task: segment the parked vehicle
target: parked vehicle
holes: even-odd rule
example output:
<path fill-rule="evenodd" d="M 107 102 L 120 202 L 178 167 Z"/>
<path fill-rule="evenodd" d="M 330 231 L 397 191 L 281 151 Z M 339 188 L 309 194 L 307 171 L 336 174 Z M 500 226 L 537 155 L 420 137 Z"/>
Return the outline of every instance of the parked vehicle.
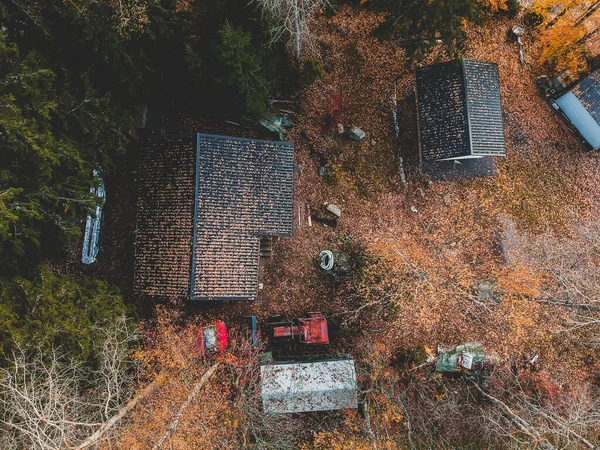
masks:
<path fill-rule="evenodd" d="M 228 347 L 229 335 L 225 322 L 219 320 L 208 326 L 198 328 L 197 341 L 200 348 L 201 354 L 222 352 Z"/>
<path fill-rule="evenodd" d="M 269 322 L 271 337 L 276 341 L 298 341 L 304 344 L 310 345 L 325 344 L 329 344 L 329 337 L 327 321 L 325 317 L 322 313 L 307 313 L 305 316 L 291 321 L 278 321 L 279 317 L 273 319 Z"/>

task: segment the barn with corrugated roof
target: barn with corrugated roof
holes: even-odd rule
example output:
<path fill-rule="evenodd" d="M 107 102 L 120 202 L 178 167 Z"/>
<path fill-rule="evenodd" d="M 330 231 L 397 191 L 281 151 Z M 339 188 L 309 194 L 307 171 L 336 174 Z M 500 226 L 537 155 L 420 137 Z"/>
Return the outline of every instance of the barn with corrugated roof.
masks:
<path fill-rule="evenodd" d="M 357 382 L 354 361 L 349 359 L 296 362 L 279 362 L 261 365 L 261 396 L 264 413 L 293 413 L 323 411 L 342 409 L 354 409 L 358 408 L 357 397 Z"/>
<path fill-rule="evenodd" d="M 163 298 L 190 298 L 194 300 L 253 300 L 258 296 L 261 244 L 261 238 L 273 236 L 288 236 L 292 234 L 294 144 L 281 141 L 269 141 L 203 134 L 151 137 L 142 146 L 138 172 L 138 191 L 134 281 L 134 288 L 137 294 Z"/>
<path fill-rule="evenodd" d="M 418 117 L 420 158 L 422 162 L 456 160 L 506 155 L 498 71 L 497 64 L 467 59 L 460 60 L 431 65 L 417 69 L 416 89 Z"/>

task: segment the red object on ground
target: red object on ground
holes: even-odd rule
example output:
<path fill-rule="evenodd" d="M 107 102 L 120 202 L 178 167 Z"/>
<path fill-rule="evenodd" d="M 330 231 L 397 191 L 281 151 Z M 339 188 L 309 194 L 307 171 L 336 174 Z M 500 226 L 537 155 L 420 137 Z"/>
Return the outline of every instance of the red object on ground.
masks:
<path fill-rule="evenodd" d="M 216 321 L 215 324 L 217 331 L 217 338 L 218 344 L 217 351 L 220 352 L 226 349 L 228 345 L 229 336 L 228 335 L 228 331 L 226 325 L 223 321 Z"/>
<path fill-rule="evenodd" d="M 276 338 L 299 338 L 300 342 L 306 344 L 328 344 L 329 342 L 327 321 L 324 315 L 320 313 L 310 313 L 305 317 L 297 319 L 298 326 L 291 322 L 287 323 L 280 323 L 273 325 L 273 336 Z"/>
<path fill-rule="evenodd" d="M 229 339 L 228 332 L 225 322 L 218 320 L 214 324 L 204 327 L 199 327 L 198 329 L 197 340 L 201 355 L 203 355 L 207 352 L 222 352 L 227 348 Z"/>
<path fill-rule="evenodd" d="M 273 330 L 274 336 L 279 338 L 282 337 L 293 337 L 298 335 L 298 327 L 290 323 L 289 325 L 277 326 L 273 328 Z"/>

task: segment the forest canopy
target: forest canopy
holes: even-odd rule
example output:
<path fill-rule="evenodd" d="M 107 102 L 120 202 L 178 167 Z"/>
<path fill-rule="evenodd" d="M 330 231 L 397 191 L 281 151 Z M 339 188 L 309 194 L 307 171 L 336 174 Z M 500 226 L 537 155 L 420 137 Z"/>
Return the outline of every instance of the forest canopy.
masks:
<path fill-rule="evenodd" d="M 598 448 L 600 424 L 600 259 L 600 229 L 596 224 L 600 170 L 596 155 L 584 153 L 537 89 L 536 77 L 569 71 L 577 79 L 598 66 L 600 1 L 512 0 L 11 0 L 0 3 L 0 447 L 45 449 L 109 447 L 146 448 L 169 444 L 172 448 L 379 449 L 418 448 Z M 292 122 L 279 134 L 294 145 L 293 235 L 260 242 L 271 261 L 261 265 L 261 300 L 219 306 L 136 295 L 132 282 L 136 246 L 140 141 L 156 134 L 201 132 L 273 140 L 261 123 Z M 415 89 L 417 68 L 463 57 L 494 63 L 498 69 L 506 158 L 496 158 L 493 178 L 453 181 L 427 178 L 418 164 L 418 110 Z M 277 357 L 264 325 L 276 314 L 292 322 L 307 311 L 322 312 L 329 320 L 331 344 L 305 354 L 325 358 L 350 355 L 356 366 L 359 409 L 290 416 L 264 414 L 261 405 L 261 366 Z M 435 370 L 436 349 L 475 342 L 489 357 L 484 371 L 445 374 Z M 93 216 L 98 205 L 103 206 L 98 262 L 81 264 L 82 237 L 88 215 Z M 218 320 L 227 322 L 229 345 L 223 352 L 207 354 L 202 329 Z M 343 267 L 337 272 L 320 270 L 317 256 L 329 248 Z M 252 346 L 242 320 L 256 314 L 260 337 Z M 519 44 L 509 32 L 517 22 L 525 26 Z M 106 185 L 106 201 L 93 195 L 100 180 Z"/>

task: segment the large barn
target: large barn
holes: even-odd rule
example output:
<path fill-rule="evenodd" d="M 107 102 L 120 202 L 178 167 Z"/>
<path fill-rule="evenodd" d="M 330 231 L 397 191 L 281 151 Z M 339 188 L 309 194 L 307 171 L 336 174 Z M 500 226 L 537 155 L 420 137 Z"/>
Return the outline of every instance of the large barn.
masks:
<path fill-rule="evenodd" d="M 498 69 L 497 64 L 467 59 L 462 59 L 424 67 L 417 70 L 417 85 L 416 89 L 418 116 L 420 158 L 422 162 L 456 160 L 506 155 L 501 105 Z"/>
<path fill-rule="evenodd" d="M 292 232 L 294 145 L 288 142 L 255 140 L 204 134 L 151 137 L 142 146 L 138 174 L 138 193 L 134 281 L 134 288 L 137 294 L 163 298 L 190 298 L 194 300 L 253 300 L 258 296 L 260 247 L 261 236 L 289 236 Z"/>

